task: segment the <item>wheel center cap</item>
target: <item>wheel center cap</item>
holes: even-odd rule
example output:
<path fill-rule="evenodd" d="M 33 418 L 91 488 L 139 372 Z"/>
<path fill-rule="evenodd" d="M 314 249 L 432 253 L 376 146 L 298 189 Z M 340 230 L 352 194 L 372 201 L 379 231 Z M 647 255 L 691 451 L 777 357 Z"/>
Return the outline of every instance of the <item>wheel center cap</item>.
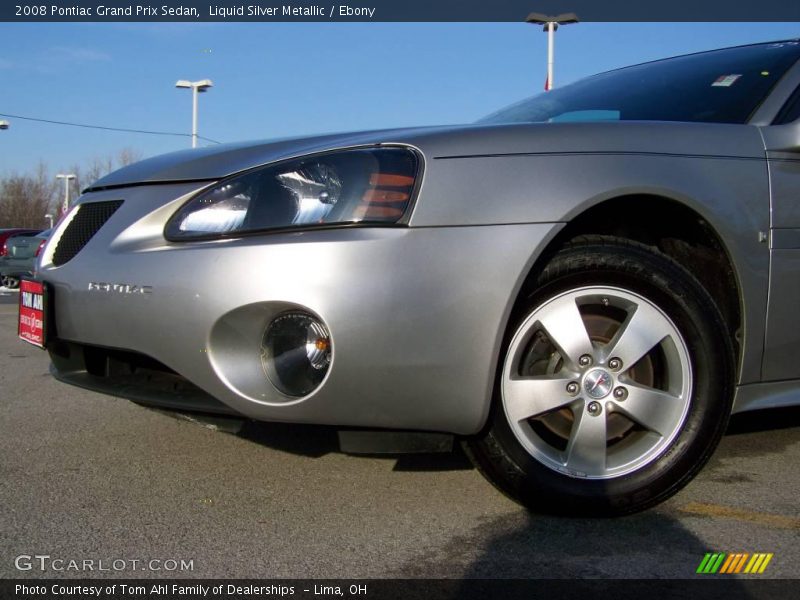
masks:
<path fill-rule="evenodd" d="M 583 386 L 586 393 L 591 399 L 600 399 L 605 397 L 612 391 L 613 385 L 613 378 L 606 370 L 597 368 L 587 373 L 583 381 Z"/>

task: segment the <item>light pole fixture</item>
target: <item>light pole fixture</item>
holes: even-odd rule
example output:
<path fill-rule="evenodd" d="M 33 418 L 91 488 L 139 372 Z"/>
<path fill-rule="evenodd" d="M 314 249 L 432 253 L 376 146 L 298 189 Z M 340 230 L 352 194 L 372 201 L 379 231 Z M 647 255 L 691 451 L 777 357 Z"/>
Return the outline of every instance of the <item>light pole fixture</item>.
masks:
<path fill-rule="evenodd" d="M 65 184 L 65 195 L 64 200 L 62 206 L 62 214 L 66 214 L 69 210 L 70 198 L 70 180 L 76 179 L 76 175 L 72 174 L 57 174 L 56 177 L 58 179 L 63 179 Z"/>
<path fill-rule="evenodd" d="M 44 215 L 44 219 L 48 219 L 49 223 L 49 228 L 51 229 L 53 228 L 54 220 L 53 222 L 54 217 L 52 213 L 48 213 Z"/>
<path fill-rule="evenodd" d="M 211 87 L 213 87 L 212 81 L 208 79 L 193 82 L 186 80 L 180 80 L 176 82 L 175 87 L 180 88 L 192 89 L 192 148 L 196 148 L 197 144 L 198 102 L 198 94 L 205 92 Z"/>
<path fill-rule="evenodd" d="M 573 13 L 564 13 L 554 16 L 546 15 L 539 13 L 530 13 L 525 22 L 536 24 L 543 24 L 543 31 L 548 33 L 547 79 L 545 85 L 545 91 L 549 91 L 553 86 L 554 41 L 554 33 L 560 25 L 570 24 L 579 22 L 577 16 Z"/>
<path fill-rule="evenodd" d="M 5 130 L 9 129 L 10 125 L 10 123 L 6 120 L 0 120 L 0 130 Z"/>

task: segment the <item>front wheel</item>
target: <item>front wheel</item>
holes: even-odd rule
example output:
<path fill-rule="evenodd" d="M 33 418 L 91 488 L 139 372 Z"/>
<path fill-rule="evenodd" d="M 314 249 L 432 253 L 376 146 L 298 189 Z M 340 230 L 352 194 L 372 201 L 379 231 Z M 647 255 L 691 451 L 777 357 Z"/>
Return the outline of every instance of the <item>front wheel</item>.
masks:
<path fill-rule="evenodd" d="M 574 241 L 557 254 L 537 277 L 533 292 L 517 308 L 505 340 L 489 422 L 483 435 L 468 441 L 468 451 L 481 472 L 511 497 L 533 509 L 572 515 L 618 515 L 642 510 L 673 495 L 694 476 L 711 455 L 725 429 L 732 403 L 733 349 L 725 324 L 711 297 L 688 271 L 660 252 L 644 245 L 599 235 Z"/>

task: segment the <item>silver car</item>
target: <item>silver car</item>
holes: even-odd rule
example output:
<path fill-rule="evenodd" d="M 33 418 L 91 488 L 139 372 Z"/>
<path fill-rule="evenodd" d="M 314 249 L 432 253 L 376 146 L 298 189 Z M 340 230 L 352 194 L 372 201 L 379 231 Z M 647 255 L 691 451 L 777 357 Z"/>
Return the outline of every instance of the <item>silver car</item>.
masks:
<path fill-rule="evenodd" d="M 800 41 L 782 41 L 683 56 L 603 73 L 516 104 L 472 125 L 371 131 L 187 150 L 138 162 L 95 182 L 56 228 L 40 259 L 38 274 L 46 293 L 47 347 L 56 379 L 161 407 L 240 415 L 259 420 L 453 434 L 462 440 L 477 468 L 504 493 L 535 510 L 581 515 L 618 515 L 645 509 L 674 494 L 698 472 L 715 449 L 731 413 L 798 403 L 800 383 L 800 122 Z"/>

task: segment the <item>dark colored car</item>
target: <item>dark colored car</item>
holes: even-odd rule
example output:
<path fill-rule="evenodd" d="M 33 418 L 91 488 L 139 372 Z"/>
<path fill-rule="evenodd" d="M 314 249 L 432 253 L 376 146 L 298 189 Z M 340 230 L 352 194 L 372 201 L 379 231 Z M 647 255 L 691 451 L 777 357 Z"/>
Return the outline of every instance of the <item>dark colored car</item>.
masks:
<path fill-rule="evenodd" d="M 36 261 L 52 231 L 20 230 L 24 233 L 17 233 L 10 236 L 4 241 L 0 253 L 0 283 L 7 288 L 14 289 L 19 286 L 19 278 L 25 276 L 29 277 L 33 276 Z"/>

